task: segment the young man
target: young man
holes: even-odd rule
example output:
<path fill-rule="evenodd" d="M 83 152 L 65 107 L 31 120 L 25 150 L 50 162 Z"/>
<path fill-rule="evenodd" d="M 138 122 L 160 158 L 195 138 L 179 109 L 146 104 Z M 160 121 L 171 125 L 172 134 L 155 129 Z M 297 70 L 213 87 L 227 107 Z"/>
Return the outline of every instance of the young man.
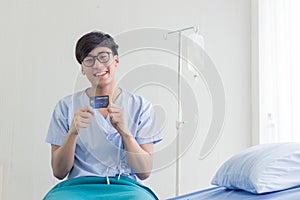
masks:
<path fill-rule="evenodd" d="M 152 105 L 142 97 L 131 93 L 116 85 L 115 71 L 119 65 L 118 46 L 110 35 L 100 32 L 90 32 L 81 37 L 77 42 L 76 47 L 76 58 L 81 67 L 82 74 L 87 77 L 91 85 L 86 89 L 68 96 L 59 101 L 54 110 L 47 135 L 46 142 L 50 143 L 52 147 L 52 168 L 54 176 L 59 179 L 67 178 L 69 182 L 77 179 L 86 182 L 97 180 L 97 184 L 93 187 L 108 187 L 107 191 L 113 188 L 111 185 L 119 185 L 120 181 L 128 181 L 138 187 L 140 192 L 132 192 L 129 188 L 113 190 L 109 199 L 113 199 L 121 194 L 124 198 L 149 199 L 157 199 L 151 190 L 140 184 L 138 180 L 143 180 L 149 177 L 152 169 L 153 157 L 153 144 L 160 141 L 163 138 L 156 127 L 155 118 L 153 114 Z M 103 190 L 96 190 L 95 195 L 89 191 L 82 192 L 86 200 L 89 194 L 91 199 L 101 198 Z M 79 191 L 65 190 L 58 195 L 72 196 Z M 95 102 L 93 101 L 104 100 L 109 102 L 107 107 L 103 106 L 102 102 Z M 53 189 L 47 195 L 44 199 L 52 199 Z M 104 179 L 106 184 L 102 183 Z M 64 181 L 61 185 L 65 185 Z M 97 107 L 98 104 L 102 106 Z"/>

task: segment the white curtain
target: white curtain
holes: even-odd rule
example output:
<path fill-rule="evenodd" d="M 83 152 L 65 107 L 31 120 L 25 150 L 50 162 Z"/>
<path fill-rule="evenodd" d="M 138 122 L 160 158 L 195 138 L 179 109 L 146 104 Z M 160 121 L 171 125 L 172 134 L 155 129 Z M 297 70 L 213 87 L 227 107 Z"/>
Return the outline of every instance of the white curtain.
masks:
<path fill-rule="evenodd" d="M 300 0 L 259 0 L 258 9 L 259 50 L 260 88 L 260 143 L 288 141 L 300 141 L 300 38 Z"/>

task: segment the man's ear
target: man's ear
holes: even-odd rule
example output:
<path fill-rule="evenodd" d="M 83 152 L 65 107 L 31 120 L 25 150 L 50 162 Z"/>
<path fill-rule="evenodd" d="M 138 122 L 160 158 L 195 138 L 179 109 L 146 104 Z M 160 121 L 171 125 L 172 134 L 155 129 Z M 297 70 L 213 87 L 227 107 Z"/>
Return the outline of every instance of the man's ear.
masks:
<path fill-rule="evenodd" d="M 116 55 L 114 56 L 115 64 L 116 68 L 119 64 L 119 57 L 120 56 Z"/>
<path fill-rule="evenodd" d="M 82 66 L 81 65 L 81 70 L 83 75 L 85 75 L 85 73 Z"/>

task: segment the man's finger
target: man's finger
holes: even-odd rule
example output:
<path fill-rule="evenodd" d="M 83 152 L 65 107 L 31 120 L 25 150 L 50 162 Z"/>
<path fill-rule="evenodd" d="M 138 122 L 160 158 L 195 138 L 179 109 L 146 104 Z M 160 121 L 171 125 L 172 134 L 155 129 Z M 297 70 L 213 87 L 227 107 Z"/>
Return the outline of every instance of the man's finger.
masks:
<path fill-rule="evenodd" d="M 80 109 L 82 112 L 87 112 L 93 115 L 94 115 L 95 111 L 94 110 L 91 106 L 87 106 Z"/>

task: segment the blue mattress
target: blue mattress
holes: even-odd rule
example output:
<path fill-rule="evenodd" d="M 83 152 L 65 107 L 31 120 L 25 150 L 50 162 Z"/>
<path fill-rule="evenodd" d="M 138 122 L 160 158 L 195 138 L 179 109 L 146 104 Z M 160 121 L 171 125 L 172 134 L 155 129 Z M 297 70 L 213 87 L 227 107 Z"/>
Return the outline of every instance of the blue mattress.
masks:
<path fill-rule="evenodd" d="M 300 198 L 300 186 L 298 187 L 297 187 L 286 190 L 275 192 L 263 194 L 253 194 L 245 191 L 239 190 L 230 190 L 223 187 L 215 187 L 203 190 L 188 194 L 179 196 L 178 197 L 167 199 L 170 200 L 299 200 Z"/>

